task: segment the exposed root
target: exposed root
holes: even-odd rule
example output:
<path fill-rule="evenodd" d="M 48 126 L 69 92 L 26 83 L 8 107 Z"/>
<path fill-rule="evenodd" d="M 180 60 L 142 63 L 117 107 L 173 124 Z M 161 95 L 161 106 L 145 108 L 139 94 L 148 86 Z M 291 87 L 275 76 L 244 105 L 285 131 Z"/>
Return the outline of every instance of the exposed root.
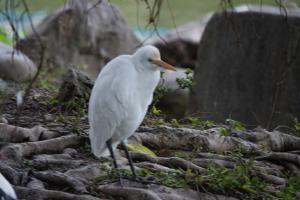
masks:
<path fill-rule="evenodd" d="M 257 176 L 263 179 L 267 182 L 277 185 L 285 185 L 287 184 L 287 180 L 285 178 L 277 177 L 279 176 L 270 175 L 262 173 L 257 173 Z"/>
<path fill-rule="evenodd" d="M 70 176 L 60 172 L 33 172 L 33 176 L 40 180 L 49 184 L 49 185 L 53 184 L 57 186 L 60 185 L 60 186 L 69 187 L 79 194 L 83 194 L 88 193 L 84 184 L 80 181 Z"/>
<path fill-rule="evenodd" d="M 2 160 L 1 159 L 0 166 L 0 171 L 6 178 L 11 183 L 15 185 L 21 185 L 27 182 L 28 180 L 28 173 L 24 172 L 19 172 L 17 171 L 13 168 L 7 164 L 5 163 L 8 163 Z"/>
<path fill-rule="evenodd" d="M 13 159 L 20 162 L 23 158 L 23 157 L 30 156 L 34 154 L 55 153 L 62 152 L 65 148 L 69 147 L 78 146 L 82 144 L 86 141 L 86 138 L 82 136 L 72 135 L 66 135 L 68 136 L 64 136 L 52 139 L 41 141 L 35 142 L 31 142 L 16 144 L 9 145 L 0 150 L 0 154 L 1 153 L 7 156 L 8 158 Z"/>
<path fill-rule="evenodd" d="M 99 186 L 98 189 L 102 192 L 113 196 L 117 196 L 126 198 L 126 200 L 162 200 L 158 195 L 150 190 L 132 187 L 120 187 L 109 185 L 107 186 Z"/>
<path fill-rule="evenodd" d="M 283 152 L 275 152 L 271 153 L 267 154 L 269 155 L 257 157 L 256 160 L 266 160 L 277 163 L 281 164 L 282 163 L 286 162 L 290 162 L 294 164 L 299 167 L 300 167 L 300 156 L 296 154 L 289 153 Z"/>
<path fill-rule="evenodd" d="M 51 132 L 46 129 L 39 126 L 36 126 L 30 129 L 26 128 L 18 127 L 2 123 L 0 123 L 0 141 L 5 142 L 33 142 L 41 140 L 53 138 L 59 136 L 59 134 L 55 132 Z"/>
<path fill-rule="evenodd" d="M 31 179 L 27 184 L 26 186 L 29 188 L 34 189 L 45 189 L 45 186 L 43 182 L 37 179 L 33 178 L 31 178 Z"/>
<path fill-rule="evenodd" d="M 35 189 L 17 186 L 14 187 L 14 188 L 16 192 L 19 199 L 30 199 L 47 200 L 51 199 L 52 200 L 95 200 L 101 200 L 101 199 L 88 195 L 76 195 L 69 193 L 57 191 L 42 189 Z"/>
<path fill-rule="evenodd" d="M 278 151 L 288 151 L 299 150 L 300 146 L 300 138 L 295 136 L 282 133 L 278 131 L 270 132 L 264 129 L 258 128 L 256 129 L 255 129 L 251 132 L 244 132 L 238 136 L 244 139 L 255 143 L 265 148 L 265 150 Z"/>
<path fill-rule="evenodd" d="M 225 136 L 221 135 L 219 130 L 215 128 L 206 130 L 199 130 L 184 128 L 173 128 L 166 126 L 162 126 L 151 130 L 151 133 L 147 132 L 139 132 L 134 135 L 132 139 L 137 141 L 151 148 L 158 149 L 166 149 L 164 148 L 172 149 L 187 150 L 192 151 L 196 149 L 198 150 L 218 152 L 233 151 L 238 149 L 244 152 L 260 154 L 260 150 L 257 145 L 251 142 L 246 141 L 236 137 Z"/>
<path fill-rule="evenodd" d="M 146 162 L 138 162 L 140 163 L 135 163 L 135 166 L 142 168 L 147 168 L 155 171 L 168 172 L 174 172 L 175 170 L 171 168 L 163 166 L 159 164 Z"/>
<path fill-rule="evenodd" d="M 176 168 L 180 168 L 185 170 L 190 169 L 199 173 L 201 173 L 205 171 L 205 169 L 196 165 L 189 161 L 185 160 L 181 158 L 175 157 L 152 157 L 146 154 L 131 152 L 132 159 L 136 161 L 147 161 L 169 167 Z"/>
<path fill-rule="evenodd" d="M 212 165 L 221 167 L 234 168 L 234 166 L 237 164 L 234 162 L 224 160 L 212 159 L 193 159 L 192 162 L 197 165 L 204 168 L 207 168 Z"/>
<path fill-rule="evenodd" d="M 96 178 L 94 177 L 99 177 L 107 174 L 108 165 L 104 164 L 97 163 L 99 164 L 95 164 L 84 166 L 80 168 L 68 170 L 65 174 L 70 176 L 75 177 L 79 179 L 84 181 L 86 180 L 90 180 Z"/>
<path fill-rule="evenodd" d="M 31 163 L 34 168 L 42 170 L 46 170 L 50 168 L 53 169 L 59 168 L 60 169 L 66 169 L 75 168 L 79 167 L 85 163 L 85 161 L 81 160 L 62 159 L 58 159 L 48 158 L 39 157 L 32 160 Z"/>
<path fill-rule="evenodd" d="M 147 187 L 139 185 L 133 184 L 130 182 L 125 182 L 126 186 L 122 187 L 114 185 L 99 186 L 98 189 L 102 192 L 108 194 L 112 196 L 117 196 L 125 198 L 127 200 L 136 200 L 134 199 L 143 200 L 184 200 L 182 199 L 189 200 L 200 200 L 198 199 L 205 200 L 237 200 L 237 199 L 220 195 L 209 194 L 197 192 L 190 189 L 177 188 L 175 189 L 160 185 L 152 185 Z"/>

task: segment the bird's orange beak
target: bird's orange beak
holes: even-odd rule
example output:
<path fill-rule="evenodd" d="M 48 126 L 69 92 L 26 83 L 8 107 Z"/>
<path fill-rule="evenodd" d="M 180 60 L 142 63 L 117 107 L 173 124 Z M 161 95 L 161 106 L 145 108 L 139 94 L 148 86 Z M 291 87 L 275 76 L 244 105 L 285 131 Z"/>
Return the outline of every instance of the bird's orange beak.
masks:
<path fill-rule="evenodd" d="M 176 68 L 173 66 L 161 60 L 153 60 L 152 63 L 160 66 L 164 68 L 169 70 L 176 71 Z"/>

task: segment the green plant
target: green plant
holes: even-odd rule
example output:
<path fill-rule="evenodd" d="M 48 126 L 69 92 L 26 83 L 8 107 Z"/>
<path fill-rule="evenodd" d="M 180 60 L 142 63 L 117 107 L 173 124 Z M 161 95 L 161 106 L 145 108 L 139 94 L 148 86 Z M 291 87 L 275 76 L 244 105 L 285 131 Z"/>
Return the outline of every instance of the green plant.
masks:
<path fill-rule="evenodd" d="M 289 177 L 288 180 L 287 186 L 283 189 L 275 193 L 276 196 L 282 199 L 287 200 L 294 200 L 298 199 L 296 195 L 297 191 L 299 194 L 300 190 L 300 181 L 299 177 Z"/>
<path fill-rule="evenodd" d="M 195 117 L 191 117 L 187 118 L 188 122 L 193 126 L 198 126 L 200 123 L 199 119 Z"/>
<path fill-rule="evenodd" d="M 231 119 L 226 119 L 225 122 L 227 126 L 228 127 L 220 127 L 219 130 L 221 134 L 225 136 L 229 136 L 233 131 L 245 131 L 246 129 L 242 123 L 238 121 Z"/>
<path fill-rule="evenodd" d="M 155 103 L 159 101 L 169 90 L 167 87 L 162 84 L 161 84 L 157 86 L 154 92 L 153 97 L 153 102 Z"/>
<path fill-rule="evenodd" d="M 192 90 L 193 85 L 194 87 L 193 73 L 192 69 L 188 68 L 187 67 L 185 74 L 187 75 L 183 78 L 176 78 L 176 81 L 179 87 L 179 88 L 183 89 L 187 89 Z"/>
<path fill-rule="evenodd" d="M 297 118 L 294 118 L 293 123 L 294 121 L 293 130 L 294 135 L 300 137 L 300 123 Z"/>
<path fill-rule="evenodd" d="M 230 126 L 231 130 L 241 131 L 245 131 L 246 129 L 241 122 L 231 119 L 226 119 L 225 123 L 226 122 Z"/>
<path fill-rule="evenodd" d="M 198 118 L 196 117 L 189 117 L 185 120 L 188 125 L 193 125 L 191 126 L 196 127 L 202 129 L 206 129 L 212 127 L 214 124 L 214 122 L 210 120 L 206 120 L 202 121 Z"/>
<path fill-rule="evenodd" d="M 9 35 L 6 29 L 2 27 L 0 27 L 0 42 L 4 43 L 11 46 L 13 45 L 13 41 L 11 37 Z"/>
<path fill-rule="evenodd" d="M 155 106 L 153 105 L 151 108 L 150 113 L 155 116 L 160 116 L 162 111 Z"/>
<path fill-rule="evenodd" d="M 180 127 L 180 125 L 178 121 L 178 120 L 173 118 L 170 123 L 175 127 Z"/>
<path fill-rule="evenodd" d="M 221 127 L 220 126 L 219 131 L 223 136 L 229 136 L 231 134 L 231 130 L 229 128 Z"/>

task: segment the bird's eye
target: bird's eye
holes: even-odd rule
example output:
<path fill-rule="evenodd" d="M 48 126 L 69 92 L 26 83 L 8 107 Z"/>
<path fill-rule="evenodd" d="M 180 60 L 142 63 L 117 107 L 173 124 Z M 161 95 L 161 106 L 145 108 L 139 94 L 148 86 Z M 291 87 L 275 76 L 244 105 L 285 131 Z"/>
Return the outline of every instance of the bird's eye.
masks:
<path fill-rule="evenodd" d="M 149 62 L 153 62 L 153 61 L 150 57 L 148 60 Z"/>

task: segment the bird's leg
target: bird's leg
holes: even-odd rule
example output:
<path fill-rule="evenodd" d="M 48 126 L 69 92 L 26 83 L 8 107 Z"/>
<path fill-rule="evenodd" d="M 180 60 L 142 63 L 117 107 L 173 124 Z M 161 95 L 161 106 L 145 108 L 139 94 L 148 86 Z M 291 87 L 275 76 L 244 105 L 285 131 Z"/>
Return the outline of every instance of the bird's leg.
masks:
<path fill-rule="evenodd" d="M 109 150 L 111 156 L 113 160 L 113 163 L 114 167 L 116 170 L 120 184 L 122 185 L 121 176 L 116 160 L 113 150 L 112 145 L 111 139 L 109 139 L 106 143 L 107 146 Z"/>
<path fill-rule="evenodd" d="M 132 176 L 134 180 L 135 178 L 136 180 L 137 176 L 133 163 L 131 156 L 130 156 L 128 151 L 127 146 L 124 142 L 125 141 L 121 141 L 121 145 L 122 145 L 125 151 L 126 156 L 129 162 L 130 167 L 132 172 Z"/>

